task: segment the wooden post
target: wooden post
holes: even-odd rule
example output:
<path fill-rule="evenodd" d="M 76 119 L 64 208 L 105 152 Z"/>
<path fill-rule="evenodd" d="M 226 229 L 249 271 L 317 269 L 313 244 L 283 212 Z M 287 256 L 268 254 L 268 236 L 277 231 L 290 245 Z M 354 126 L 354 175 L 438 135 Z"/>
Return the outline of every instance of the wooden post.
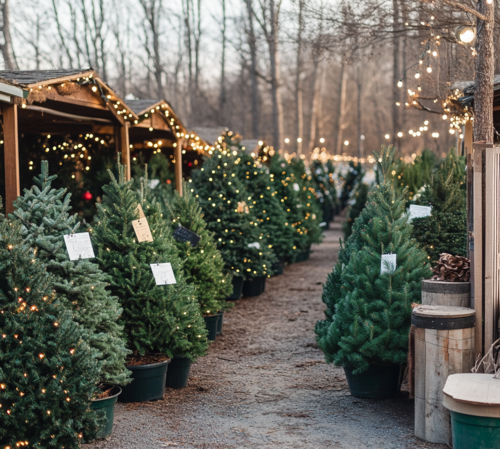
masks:
<path fill-rule="evenodd" d="M 473 152 L 473 126 L 471 120 L 467 121 L 465 125 L 464 136 L 464 151 L 465 155 L 472 154 Z"/>
<path fill-rule="evenodd" d="M 17 104 L 3 104 L 2 107 L 3 116 L 4 144 L 5 185 L 5 210 L 6 214 L 12 213 L 14 209 L 13 203 L 20 194 L 19 156 L 18 133 L 18 117 Z"/>
<path fill-rule="evenodd" d="M 130 123 L 126 122 L 122 125 L 115 125 L 114 129 L 115 145 L 117 153 L 121 153 L 121 163 L 127 167 L 126 172 L 126 179 L 127 181 L 131 179 L 130 149 L 129 144 L 129 129 Z"/>
<path fill-rule="evenodd" d="M 182 181 L 183 183 L 182 174 L 182 151 L 183 147 L 184 139 L 180 138 L 177 142 L 177 146 L 175 148 L 175 165 L 176 185 L 176 189 L 181 197 L 183 196 L 183 186 Z"/>
<path fill-rule="evenodd" d="M 126 179 L 128 182 L 131 178 L 131 161 L 130 156 L 129 133 L 130 122 L 125 122 L 124 126 L 121 126 L 120 131 L 120 136 L 122 159 L 122 163 L 127 166 L 126 175 Z"/>

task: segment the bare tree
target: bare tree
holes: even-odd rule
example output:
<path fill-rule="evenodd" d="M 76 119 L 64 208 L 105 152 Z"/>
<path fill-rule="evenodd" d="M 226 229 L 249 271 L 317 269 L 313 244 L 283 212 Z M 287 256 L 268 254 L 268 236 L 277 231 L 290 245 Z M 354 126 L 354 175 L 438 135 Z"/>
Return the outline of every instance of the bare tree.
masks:
<path fill-rule="evenodd" d="M 221 123 L 226 124 L 226 113 L 225 109 L 226 105 L 226 35 L 227 27 L 226 4 L 226 0 L 221 0 L 222 11 L 221 30 L 221 64 L 220 87 L 220 96 L 219 101 L 220 117 Z"/>
<path fill-rule="evenodd" d="M 341 66 L 341 70 L 339 86 L 338 118 L 337 123 L 337 137 L 336 154 L 342 154 L 343 136 L 343 131 L 346 127 L 345 120 L 345 104 L 346 96 L 347 74 L 347 70 L 346 63 L 342 60 Z"/>
<path fill-rule="evenodd" d="M 300 156 L 302 152 L 302 145 L 304 129 L 303 104 L 303 91 L 302 87 L 303 65 L 302 57 L 303 45 L 303 36 L 305 28 L 304 12 L 305 0 L 299 0 L 298 5 L 298 24 L 297 39 L 296 62 L 295 87 L 296 115 L 297 130 L 296 132 L 297 154 Z"/>
<path fill-rule="evenodd" d="M 251 91 L 252 126 L 252 136 L 255 140 L 260 137 L 259 123 L 260 121 L 259 100 L 258 81 L 257 56 L 257 40 L 254 28 L 254 12 L 252 0 L 244 0 L 246 5 L 247 15 L 247 28 L 248 44 L 250 51 L 250 69 Z"/>

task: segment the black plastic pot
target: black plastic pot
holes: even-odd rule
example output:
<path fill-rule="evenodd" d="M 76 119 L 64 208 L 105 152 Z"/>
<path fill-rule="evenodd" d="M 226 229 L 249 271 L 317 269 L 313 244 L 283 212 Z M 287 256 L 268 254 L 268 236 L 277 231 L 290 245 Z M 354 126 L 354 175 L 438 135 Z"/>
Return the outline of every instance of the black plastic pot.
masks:
<path fill-rule="evenodd" d="M 232 281 L 233 289 L 233 293 L 226 299 L 229 300 L 237 300 L 241 298 L 243 285 L 244 280 L 242 276 L 233 276 Z"/>
<path fill-rule="evenodd" d="M 177 389 L 183 388 L 187 386 L 189 377 L 190 369 L 192 363 L 189 358 L 181 357 L 174 357 L 171 362 L 168 369 L 166 379 L 166 387 Z"/>
<path fill-rule="evenodd" d="M 216 339 L 217 333 L 217 328 L 219 319 L 219 315 L 215 314 L 217 315 L 211 315 L 205 316 L 203 317 L 205 321 L 206 327 L 208 331 L 208 340 L 213 341 L 217 340 Z"/>
<path fill-rule="evenodd" d="M 281 259 L 272 265 L 271 269 L 273 273 L 274 276 L 281 275 L 283 274 L 285 265 L 285 260 L 283 259 Z"/>
<path fill-rule="evenodd" d="M 258 296 L 263 292 L 265 277 L 258 277 L 256 278 L 252 278 L 244 281 L 243 286 L 243 296 L 247 297 L 251 297 Z"/>
<path fill-rule="evenodd" d="M 126 366 L 132 372 L 131 376 L 133 380 L 131 383 L 123 387 L 122 393 L 119 397 L 119 402 L 142 402 L 159 399 L 163 397 L 165 390 L 166 375 L 170 359 L 163 362 L 152 364 L 137 366 Z"/>
<path fill-rule="evenodd" d="M 221 335 L 222 334 L 223 320 L 224 315 L 224 311 L 220 311 L 216 314 L 220 317 L 219 318 L 217 325 L 217 335 Z"/>
<path fill-rule="evenodd" d="M 295 262 L 303 262 L 309 260 L 310 256 L 310 247 L 304 251 L 296 255 Z"/>
<path fill-rule="evenodd" d="M 265 290 L 267 277 L 264 277 L 262 283 L 262 294 Z"/>
<path fill-rule="evenodd" d="M 99 427 L 96 435 L 96 439 L 101 439 L 106 438 L 112 435 L 113 426 L 114 420 L 114 408 L 117 401 L 119 395 L 121 394 L 122 390 L 119 386 L 114 386 L 108 397 L 101 399 L 91 400 L 91 410 L 103 410 L 105 415 L 105 420 Z M 89 443 L 93 441 L 86 441 L 84 443 Z"/>
<path fill-rule="evenodd" d="M 399 393 L 405 369 L 405 365 L 370 365 L 367 371 L 357 375 L 352 374 L 353 370 L 344 366 L 344 368 L 350 391 L 352 396 L 360 398 L 380 399 L 381 398 L 393 398 Z"/>

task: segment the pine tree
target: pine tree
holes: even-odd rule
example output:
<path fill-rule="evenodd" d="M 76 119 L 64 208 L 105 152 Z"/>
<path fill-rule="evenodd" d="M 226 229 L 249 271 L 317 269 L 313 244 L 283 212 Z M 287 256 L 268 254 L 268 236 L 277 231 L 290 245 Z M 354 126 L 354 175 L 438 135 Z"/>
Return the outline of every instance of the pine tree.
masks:
<path fill-rule="evenodd" d="M 302 159 L 293 158 L 290 163 L 292 170 L 291 182 L 294 189 L 298 189 L 298 194 L 300 205 L 300 210 L 302 214 L 302 222 L 306 230 L 308 247 L 315 243 L 321 243 L 323 236 L 323 232 L 320 225 L 323 219 L 323 210 L 312 181 L 312 177 L 306 168 Z"/>
<path fill-rule="evenodd" d="M 296 191 L 292 182 L 293 173 L 290 165 L 286 160 L 275 153 L 270 159 L 270 172 L 273 183 L 277 193 L 277 197 L 286 215 L 286 223 L 292 226 L 295 232 L 293 235 L 293 253 L 290 258 L 292 261 L 297 254 L 308 250 L 308 244 L 307 230 L 303 222 L 303 216 L 300 210 L 300 202 L 297 189 Z"/>
<path fill-rule="evenodd" d="M 231 275 L 224 273 L 224 262 L 215 242 L 213 234 L 207 229 L 207 225 L 203 219 L 200 206 L 194 195 L 194 191 L 186 182 L 184 186 L 182 198 L 176 190 L 173 200 L 165 205 L 167 210 L 166 221 L 171 224 L 172 232 L 180 225 L 198 235 L 200 239 L 197 245 L 193 247 L 190 242 L 175 241 L 180 256 L 184 263 L 185 282 L 195 287 L 195 295 L 200 307 L 201 315 L 212 315 L 218 311 L 226 309 L 228 304 L 225 299 L 232 293 Z"/>
<path fill-rule="evenodd" d="M 143 187 L 143 191 L 140 197 L 132 189 L 133 181 L 125 181 L 124 166 L 118 164 L 119 176 L 118 181 L 110 171 L 111 182 L 103 187 L 104 194 L 102 203 L 98 204 L 98 213 L 91 228 L 93 241 L 98 249 L 98 261 L 102 270 L 109 274 L 111 292 L 119 298 L 123 308 L 122 319 L 125 329 L 127 346 L 136 358 L 152 353 L 165 355 L 169 357 L 187 357 L 193 360 L 206 352 L 208 346 L 205 324 L 194 296 L 194 288 L 186 283 L 180 259 L 167 222 L 163 217 L 158 203 L 154 200 L 150 202 L 146 200 L 147 187 Z M 157 286 L 149 264 L 171 263 L 177 284 Z M 138 208 L 140 203 L 148 222 L 154 242 L 138 242 L 133 226 L 132 221 L 140 218 Z"/>
<path fill-rule="evenodd" d="M 253 210 L 247 205 L 252 203 L 253 197 L 246 192 L 244 185 L 237 176 L 238 166 L 241 162 L 241 158 L 233 158 L 232 151 L 238 151 L 232 148 L 231 135 L 229 131 L 222 137 L 213 155 L 205 160 L 202 168 L 192 172 L 192 187 L 202 209 L 209 231 L 213 232 L 219 249 L 225 262 L 225 271 L 236 276 L 243 276 L 247 279 L 272 275 L 271 267 L 276 259 L 269 245 L 259 227 L 260 223 Z"/>
<path fill-rule="evenodd" d="M 353 225 L 363 209 L 365 207 L 369 190 L 369 186 L 362 182 L 359 183 L 353 196 L 354 204 L 348 207 L 347 216 L 347 220 L 343 222 L 343 226 L 344 238 L 347 239 L 351 234 Z"/>
<path fill-rule="evenodd" d="M 83 437 L 90 439 L 95 436 L 98 415 L 89 409 L 92 395 L 97 392 L 95 385 L 99 377 L 100 365 L 91 349 L 87 344 L 88 332 L 72 320 L 71 313 L 57 301 L 58 296 L 52 288 L 56 283 L 38 256 L 21 236 L 19 223 L 4 219 L 0 225 L 0 448 L 32 447 L 78 449 Z"/>
<path fill-rule="evenodd" d="M 251 195 L 252 201 L 247 205 L 254 213 L 260 223 L 261 233 L 267 240 L 272 247 L 272 249 L 278 260 L 285 260 L 293 255 L 293 239 L 295 232 L 291 224 L 287 222 L 287 218 L 278 198 L 276 189 L 268 168 L 243 151 L 239 151 L 235 157 L 240 159 L 237 176 L 243 183 L 245 191 Z"/>
<path fill-rule="evenodd" d="M 329 170 L 331 169 L 331 176 L 334 172 L 334 168 L 330 161 L 330 166 L 323 164 L 320 160 L 316 159 L 311 162 L 311 170 L 312 182 L 318 199 L 322 206 L 323 212 L 323 221 L 329 223 L 333 217 L 334 209 L 337 201 L 335 184 L 331 178 Z"/>
<path fill-rule="evenodd" d="M 420 302 L 420 282 L 431 275 L 425 254 L 412 237 L 412 227 L 408 223 L 408 216 L 405 212 L 405 192 L 397 193 L 392 186 L 389 174 L 395 149 L 382 147 L 381 154 L 374 153 L 383 181 L 369 196 L 368 204 L 354 225 L 364 226 L 351 236 L 352 245 L 359 245 L 359 237 L 363 240 L 363 249 L 344 254 L 348 259 L 347 265 L 334 268 L 334 273 L 340 272 L 336 287 L 340 286 L 341 296 L 335 299 L 335 310 L 329 309 L 326 322 L 317 324 L 318 342 L 325 353 L 326 360 L 353 369 L 355 374 L 363 372 L 372 364 L 402 364 L 406 361 L 412 302 Z M 381 274 L 382 254 L 396 253 L 397 269 Z M 335 286 L 331 281 L 328 288 Z"/>
<path fill-rule="evenodd" d="M 117 323 L 122 311 L 117 298 L 111 295 L 107 287 L 109 280 L 96 264 L 87 259 L 72 262 L 68 256 L 63 236 L 77 232 L 80 225 L 77 215 L 70 215 L 70 207 L 71 194 L 67 194 L 65 189 L 54 189 L 51 184 L 58 176 L 49 176 L 48 161 L 42 161 L 41 174 L 34 178 L 34 185 L 15 201 L 15 210 L 11 218 L 22 225 L 23 236 L 29 244 L 36 248 L 40 259 L 47 267 L 48 272 L 53 275 L 54 283 L 53 287 L 59 301 L 66 309 L 71 310 L 74 320 L 89 332 L 88 344 L 96 351 L 97 358 L 103 363 L 99 382 L 114 384 L 125 384 L 129 382 L 129 372 L 125 369 L 124 362 L 129 351 L 125 347 L 123 327 Z"/>
<path fill-rule="evenodd" d="M 467 257 L 466 245 L 467 239 L 466 229 L 467 223 L 465 180 L 465 170 L 464 161 L 455 156 L 451 153 L 440 165 L 436 171 L 431 182 L 425 186 L 424 192 L 418 200 L 418 204 L 432 206 L 431 216 L 413 219 L 414 236 L 428 255 L 429 259 L 433 262 L 438 261 L 440 253 L 447 253 Z"/>

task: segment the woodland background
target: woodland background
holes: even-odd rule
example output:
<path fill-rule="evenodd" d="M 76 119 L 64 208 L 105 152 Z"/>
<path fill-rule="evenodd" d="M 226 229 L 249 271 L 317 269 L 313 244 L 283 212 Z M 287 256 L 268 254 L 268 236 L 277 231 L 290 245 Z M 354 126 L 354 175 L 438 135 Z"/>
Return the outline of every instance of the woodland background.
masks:
<path fill-rule="evenodd" d="M 300 151 L 307 155 L 314 147 L 323 146 L 332 154 L 368 155 L 382 143 L 395 142 L 406 156 L 427 147 L 441 154 L 455 145 L 458 133 L 450 134 L 448 121 L 443 119 L 443 103 L 455 83 L 474 79 L 474 53 L 472 47 L 457 43 L 454 32 L 458 25 L 475 24 L 475 18 L 466 9 L 449 6 L 450 1 L 362 0 L 356 2 L 329 0 L 0 0 L 1 14 L 0 44 L 5 69 L 42 69 L 92 66 L 118 93 L 127 98 L 166 98 L 190 128 L 213 126 L 227 127 L 250 139 L 261 139 L 289 152 Z M 414 103 L 408 91 L 418 92 L 419 99 Z M 409 134 L 409 129 L 422 132 L 417 138 Z"/>

